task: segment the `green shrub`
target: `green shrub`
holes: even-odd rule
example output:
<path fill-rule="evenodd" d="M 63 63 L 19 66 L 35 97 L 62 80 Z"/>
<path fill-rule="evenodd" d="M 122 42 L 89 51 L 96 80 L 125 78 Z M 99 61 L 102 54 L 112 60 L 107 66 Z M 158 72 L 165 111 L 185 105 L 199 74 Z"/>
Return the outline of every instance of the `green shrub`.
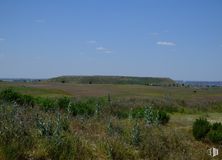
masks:
<path fill-rule="evenodd" d="M 40 107 L 42 109 L 45 111 L 55 111 L 57 108 L 56 101 L 55 100 L 50 98 L 46 98 L 38 97 L 36 100 L 36 102 Z"/>
<path fill-rule="evenodd" d="M 85 116 L 93 116 L 95 113 L 97 106 L 97 105 L 92 104 L 88 102 L 80 101 L 79 102 L 73 103 L 70 104 L 69 109 L 70 111 L 73 115 L 74 116 L 80 115 Z"/>
<path fill-rule="evenodd" d="M 151 108 L 153 107 L 148 106 L 147 107 L 141 108 L 137 108 L 132 110 L 131 113 L 133 118 L 145 118 L 146 122 L 149 124 L 160 124 L 164 125 L 168 123 L 170 118 L 170 116 L 164 111 L 159 110 L 155 109 Z"/>
<path fill-rule="evenodd" d="M 28 106 L 29 106 L 33 107 L 35 103 L 35 102 L 33 97 L 29 95 L 19 95 L 19 96 L 16 101 L 19 105 Z"/>
<path fill-rule="evenodd" d="M 206 137 L 207 133 L 210 131 L 211 127 L 210 123 L 206 120 L 208 119 L 200 118 L 199 119 L 195 119 L 197 120 L 193 123 L 193 137 L 194 135 L 195 139 L 200 140 Z"/>
<path fill-rule="evenodd" d="M 213 123 L 212 128 L 212 130 L 218 130 L 222 131 L 222 124 L 219 122 L 215 122 L 217 123 Z"/>
<path fill-rule="evenodd" d="M 170 116 L 164 111 L 162 111 L 156 110 L 151 107 L 146 107 L 144 113 L 144 117 L 147 123 L 150 124 L 160 124 L 164 125 L 169 122 Z"/>
<path fill-rule="evenodd" d="M 20 95 L 12 89 L 11 88 L 7 88 L 9 89 L 6 89 L 2 91 L 1 90 L 0 97 L 0 98 L 4 100 L 4 101 L 11 102 L 16 102 Z"/>
<path fill-rule="evenodd" d="M 15 102 L 19 105 L 27 106 L 31 106 L 33 107 L 35 103 L 34 98 L 32 96 L 28 95 L 23 95 L 14 91 L 13 89 L 7 89 L 3 90 L 0 94 L 0 98 L 7 102 Z"/>
<path fill-rule="evenodd" d="M 162 111 L 158 111 L 158 119 L 159 123 L 163 125 L 169 122 L 170 117 L 166 112 Z"/>
<path fill-rule="evenodd" d="M 67 109 L 67 108 L 71 102 L 70 98 L 66 97 L 62 97 L 57 99 L 57 104 L 60 109 Z"/>
<path fill-rule="evenodd" d="M 211 142 L 216 143 L 221 143 L 222 141 L 222 131 L 218 130 L 213 130 L 209 131 L 209 133 L 207 135 L 207 136 Z"/>
<path fill-rule="evenodd" d="M 131 113 L 133 118 L 144 118 L 144 116 L 145 108 L 136 108 L 132 110 Z"/>

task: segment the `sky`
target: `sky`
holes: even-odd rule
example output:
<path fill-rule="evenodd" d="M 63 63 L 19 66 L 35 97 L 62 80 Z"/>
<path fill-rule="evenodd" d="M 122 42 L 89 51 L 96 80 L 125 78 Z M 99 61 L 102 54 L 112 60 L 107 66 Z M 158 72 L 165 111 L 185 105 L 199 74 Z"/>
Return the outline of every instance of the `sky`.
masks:
<path fill-rule="evenodd" d="M 131 76 L 154 77 L 169 77 L 175 80 L 191 80 L 214 81 L 222 81 L 222 0 L 102 0 L 0 0 L 0 78 L 47 78 L 65 75 L 112 75 Z"/>

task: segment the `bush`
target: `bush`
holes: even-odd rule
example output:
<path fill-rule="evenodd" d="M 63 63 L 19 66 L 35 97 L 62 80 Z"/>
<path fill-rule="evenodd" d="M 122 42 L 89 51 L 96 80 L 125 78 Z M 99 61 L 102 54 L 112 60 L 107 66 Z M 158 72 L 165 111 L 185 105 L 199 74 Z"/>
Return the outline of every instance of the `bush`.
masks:
<path fill-rule="evenodd" d="M 42 98 L 40 97 L 36 99 L 37 104 L 41 107 L 40 108 L 44 110 L 45 111 L 54 111 L 57 107 L 56 103 L 54 99 L 46 98 Z"/>
<path fill-rule="evenodd" d="M 221 143 L 222 141 L 222 132 L 218 130 L 213 130 L 209 131 L 209 133 L 207 135 L 207 136 L 211 142 L 216 143 Z"/>
<path fill-rule="evenodd" d="M 35 102 L 33 97 L 29 95 L 19 95 L 19 96 L 16 101 L 19 105 L 28 106 L 29 106 L 33 107 L 35 103 L 33 102 Z"/>
<path fill-rule="evenodd" d="M 194 135 L 195 139 L 200 140 L 206 137 L 207 133 L 210 131 L 211 127 L 210 123 L 205 119 L 203 118 L 198 118 L 200 119 L 196 119 L 196 120 L 193 124 L 193 137 Z"/>
<path fill-rule="evenodd" d="M 87 116 L 93 116 L 95 113 L 96 109 L 96 105 L 89 103 L 90 102 L 78 101 L 80 102 L 72 103 L 70 104 L 69 108 L 70 112 L 74 115 L 73 116 L 81 115 L 84 116 L 82 115 Z"/>
<path fill-rule="evenodd" d="M 144 117 L 144 113 L 145 109 L 143 108 L 136 108 L 132 110 L 131 113 L 133 118 L 143 118 Z"/>
<path fill-rule="evenodd" d="M 155 110 L 151 107 L 146 107 L 144 112 L 144 116 L 147 123 L 150 124 L 160 124 L 164 125 L 169 122 L 170 116 L 164 111 Z"/>
<path fill-rule="evenodd" d="M 145 118 L 146 122 L 150 124 L 160 124 L 164 125 L 168 123 L 170 118 L 170 116 L 164 111 L 154 109 L 151 107 L 146 107 L 144 108 L 137 108 L 132 110 L 131 113 L 132 117 L 135 118 Z"/>
<path fill-rule="evenodd" d="M 69 105 L 71 102 L 70 98 L 66 97 L 61 97 L 63 98 L 58 98 L 57 103 L 58 107 L 61 109 L 67 109 Z"/>
<path fill-rule="evenodd" d="M 222 131 L 222 124 L 219 122 L 215 122 L 217 123 L 213 123 L 212 128 L 212 130 L 218 130 Z"/>
<path fill-rule="evenodd" d="M 33 107 L 35 103 L 33 102 L 35 102 L 33 97 L 29 95 L 23 95 L 14 91 L 13 89 L 7 89 L 3 90 L 0 94 L 0 96 L 4 101 L 9 102 L 15 102 L 19 105 L 27 106 L 31 106 Z"/>
<path fill-rule="evenodd" d="M 162 111 L 158 111 L 158 119 L 159 123 L 163 125 L 168 123 L 170 118 L 170 117 L 166 112 Z"/>
<path fill-rule="evenodd" d="M 1 99 L 3 99 L 5 101 L 10 102 L 14 102 L 18 100 L 16 99 L 18 99 L 20 95 L 12 89 L 10 88 L 3 90 L 0 94 Z"/>

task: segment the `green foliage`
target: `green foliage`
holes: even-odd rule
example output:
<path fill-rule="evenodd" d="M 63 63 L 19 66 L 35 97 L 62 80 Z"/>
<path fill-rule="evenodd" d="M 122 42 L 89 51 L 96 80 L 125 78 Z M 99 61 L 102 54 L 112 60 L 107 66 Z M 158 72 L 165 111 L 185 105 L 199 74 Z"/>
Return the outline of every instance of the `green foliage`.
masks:
<path fill-rule="evenodd" d="M 71 102 L 70 98 L 66 97 L 62 97 L 57 99 L 57 104 L 60 109 L 67 109 L 69 105 Z"/>
<path fill-rule="evenodd" d="M 29 95 L 19 95 L 18 99 L 16 101 L 19 105 L 28 106 L 29 106 L 33 107 L 35 103 L 35 101 L 33 97 Z"/>
<path fill-rule="evenodd" d="M 218 130 L 222 131 L 222 124 L 220 122 L 216 122 L 212 124 L 212 130 Z"/>
<path fill-rule="evenodd" d="M 211 126 L 210 124 L 206 119 L 200 118 L 199 119 L 195 119 L 197 120 L 193 123 L 193 136 L 198 140 L 203 140 L 204 138 L 207 139 L 213 143 L 220 143 L 221 145 L 222 139 L 222 124 L 219 122 L 213 123 Z"/>
<path fill-rule="evenodd" d="M 80 102 L 72 103 L 70 106 L 70 110 L 74 117 L 75 116 L 80 115 L 84 116 L 82 115 L 86 116 L 90 116 L 94 115 L 96 107 L 96 106 L 90 104 L 90 103 L 79 101 Z"/>
<path fill-rule="evenodd" d="M 152 109 L 152 107 L 148 106 L 150 107 L 146 107 L 144 113 L 144 117 L 147 124 L 158 124 L 159 123 L 158 118 L 158 111 Z"/>
<path fill-rule="evenodd" d="M 198 118 L 200 119 L 196 119 L 196 120 L 193 124 L 193 137 L 194 135 L 195 139 L 200 140 L 206 137 L 207 133 L 210 131 L 211 127 L 210 123 L 206 120 L 208 119 L 202 118 Z"/>
<path fill-rule="evenodd" d="M 28 106 L 32 106 L 33 108 L 34 104 L 34 98 L 32 96 L 28 95 L 23 95 L 19 93 L 14 91 L 14 90 L 10 88 L 8 89 L 3 90 L 0 94 L 0 98 L 7 102 L 11 102 L 10 103 L 14 102 L 18 104 L 19 105 Z"/>
<path fill-rule="evenodd" d="M 207 135 L 207 136 L 211 142 L 216 143 L 221 143 L 222 141 L 222 131 L 220 130 L 210 130 L 208 134 Z"/>
<path fill-rule="evenodd" d="M 80 101 L 77 101 L 70 103 L 69 102 L 68 109 L 72 114 L 74 116 L 80 115 L 83 116 L 92 116 L 96 114 L 97 115 L 99 115 L 102 107 L 106 102 L 105 101 L 103 98 L 98 99 L 92 98 L 84 100 Z"/>
<path fill-rule="evenodd" d="M 145 109 L 143 108 L 136 108 L 132 110 L 131 113 L 133 118 L 144 118 L 144 113 Z"/>
<path fill-rule="evenodd" d="M 36 100 L 36 102 L 40 107 L 42 109 L 45 111 L 55 111 L 57 108 L 56 101 L 55 100 L 50 98 L 46 98 L 38 97 Z"/>
<path fill-rule="evenodd" d="M 170 117 L 165 111 L 161 111 L 156 109 L 154 109 L 150 106 L 148 106 L 144 108 L 137 108 L 132 110 L 131 113 L 133 118 L 144 118 L 146 122 L 146 123 L 151 124 L 160 124 L 164 125 L 168 123 L 170 118 Z"/>
<path fill-rule="evenodd" d="M 6 89 L 2 91 L 1 90 L 0 97 L 0 98 L 7 102 L 14 102 L 18 99 L 20 95 L 12 89 L 11 88 L 7 88 L 9 89 Z"/>
<path fill-rule="evenodd" d="M 222 139 L 222 124 L 220 122 L 217 122 L 213 123 L 210 131 L 208 132 L 207 137 L 211 142 L 216 143 L 220 143 L 221 145 Z"/>
<path fill-rule="evenodd" d="M 168 123 L 170 117 L 169 116 L 166 112 L 153 109 L 152 107 L 146 107 L 144 112 L 144 116 L 146 121 L 146 123 L 151 124 L 163 124 L 163 125 L 167 123 Z"/>
<path fill-rule="evenodd" d="M 158 111 L 158 122 L 163 125 L 167 124 L 169 121 L 170 117 L 166 112 L 162 111 Z"/>

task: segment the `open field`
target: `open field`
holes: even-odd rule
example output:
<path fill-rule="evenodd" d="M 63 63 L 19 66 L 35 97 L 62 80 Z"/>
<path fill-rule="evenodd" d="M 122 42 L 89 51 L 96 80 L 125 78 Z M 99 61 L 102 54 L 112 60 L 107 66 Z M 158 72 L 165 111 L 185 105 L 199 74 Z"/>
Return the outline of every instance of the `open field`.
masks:
<path fill-rule="evenodd" d="M 85 84 L 46 82 L 24 83 L 20 82 L 14 83 L 4 82 L 0 82 L 0 93 L 9 87 L 20 94 L 29 95 L 35 98 L 32 107 L 28 107 L 25 103 L 14 108 L 13 104 L 0 100 L 1 111 L 2 117 L 7 117 L 2 119 L 2 124 L 6 125 L 10 128 L 6 131 L 2 129 L 1 134 L 12 135 L 18 132 L 19 136 L 28 138 L 31 144 L 27 144 L 15 138 L 14 141 L 6 141 L 7 137 L 1 139 L 1 144 L 8 143 L 9 148 L 0 145 L 0 159 L 18 159 L 17 154 L 24 159 L 66 159 L 68 155 L 72 159 L 171 159 L 211 159 L 207 154 L 207 149 L 214 146 L 219 147 L 221 153 L 220 145 L 209 142 L 203 142 L 195 140 L 192 134 L 192 126 L 194 121 L 199 117 L 203 117 L 212 123 L 218 122 L 222 122 L 222 88 L 218 87 L 204 88 L 176 87 L 116 84 Z M 163 125 L 149 126 L 144 118 L 132 117 L 133 114 L 150 105 L 155 109 L 165 112 L 170 116 L 169 122 Z M 25 124 L 20 128 L 15 127 L 10 129 L 11 125 L 18 126 L 17 121 Z M 70 97 L 72 104 L 70 109 L 68 99 L 59 99 L 65 96 Z M 16 148 L 17 142 L 24 147 L 19 150 Z M 62 125 L 62 131 L 57 131 L 58 125 Z M 47 129 L 46 124 L 51 125 L 52 131 Z M 13 149 L 16 154 L 10 154 L 8 150 Z M 22 130 L 27 130 L 25 135 L 19 132 Z M 7 121 L 11 118 L 16 118 L 16 121 Z M 57 140 L 62 141 L 61 145 L 57 145 Z M 222 155 L 220 155 L 213 159 L 221 159 Z M 81 109 L 76 111 L 75 107 Z M 49 146 L 56 146 L 53 149 Z M 61 114 L 61 119 L 57 116 Z M 11 116 L 16 113 L 15 117 Z M 69 153 L 65 151 L 69 149 Z"/>
<path fill-rule="evenodd" d="M 29 91 L 30 93 L 35 95 L 42 94 L 61 94 L 75 96 L 79 97 L 102 96 L 106 96 L 109 94 L 115 97 L 151 97 L 153 98 L 167 96 L 165 95 L 171 96 L 177 99 L 204 99 L 208 98 L 211 99 L 222 100 L 222 88 L 220 87 L 203 88 L 181 87 L 172 87 L 154 86 L 136 85 L 132 85 L 108 84 L 86 84 L 66 83 L 66 84 L 51 82 L 29 83 L 10 83 L 2 82 L 0 85 L 0 89 L 10 87 L 10 86 L 15 87 L 19 87 L 20 91 L 25 93 Z"/>

